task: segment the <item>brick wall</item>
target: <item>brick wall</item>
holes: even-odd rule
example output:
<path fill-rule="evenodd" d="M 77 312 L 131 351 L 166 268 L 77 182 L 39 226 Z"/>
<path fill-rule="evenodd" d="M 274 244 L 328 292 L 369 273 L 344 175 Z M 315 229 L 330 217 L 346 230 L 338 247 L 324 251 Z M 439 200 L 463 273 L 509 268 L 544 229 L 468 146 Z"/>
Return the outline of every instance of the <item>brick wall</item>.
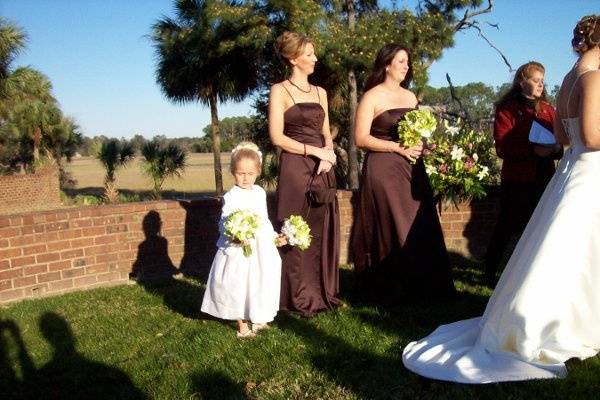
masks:
<path fill-rule="evenodd" d="M 0 303 L 23 299 L 128 282 L 131 273 L 140 279 L 171 275 L 177 273 L 204 276 L 208 271 L 215 249 L 220 202 L 215 197 L 185 202 L 163 201 L 104 206 L 0 216 Z M 441 212 L 441 220 L 448 248 L 467 256 L 471 255 L 480 256 L 487 243 L 496 212 L 496 205 L 494 199 L 470 204 L 461 204 L 458 210 L 450 209 Z M 348 191 L 338 191 L 341 217 L 341 263 L 348 263 L 348 246 L 353 210 L 352 205 L 354 194 Z M 275 202 L 271 196 L 269 203 L 272 211 Z"/>
<path fill-rule="evenodd" d="M 61 206 L 58 172 L 53 166 L 47 166 L 38 169 L 34 174 L 26 174 L 0 175 L 0 214 L 52 209 Z"/>

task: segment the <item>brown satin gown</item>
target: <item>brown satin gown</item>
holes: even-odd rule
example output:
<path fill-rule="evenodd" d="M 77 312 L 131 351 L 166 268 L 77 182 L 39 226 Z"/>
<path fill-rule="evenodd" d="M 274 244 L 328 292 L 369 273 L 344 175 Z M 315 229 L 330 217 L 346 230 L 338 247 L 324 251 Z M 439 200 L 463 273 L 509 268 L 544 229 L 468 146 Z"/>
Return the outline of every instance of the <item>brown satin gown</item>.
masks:
<path fill-rule="evenodd" d="M 282 280 L 280 302 L 280 309 L 298 312 L 305 316 L 311 316 L 322 310 L 331 309 L 341 304 L 336 297 L 339 291 L 338 274 L 340 225 L 337 198 L 333 203 L 320 205 L 309 202 L 307 192 L 312 176 L 316 173 L 319 161 L 317 158 L 283 152 L 280 157 L 280 166 L 277 193 L 277 220 L 280 225 L 289 215 L 302 215 L 307 221 L 311 230 L 312 240 L 311 245 L 305 252 L 289 245 L 279 248 L 282 259 Z M 325 142 L 322 132 L 325 113 L 320 103 L 312 102 L 295 103 L 284 113 L 284 134 L 289 137 L 304 144 L 323 147 Z M 314 177 L 312 188 L 328 187 L 324 174 Z M 335 175 L 332 168 L 327 174 L 331 185 L 335 187 Z"/>
<path fill-rule="evenodd" d="M 433 199 L 432 192 L 422 159 L 413 164 L 398 153 L 368 152 L 364 161 L 358 205 L 355 211 L 355 221 L 352 231 L 352 249 L 357 281 L 357 295 L 364 300 L 387 303 L 396 303 L 408 299 L 449 298 L 455 294 L 445 242 Z M 385 111 L 373 119 L 370 134 L 376 138 L 397 141 L 396 123 L 411 109 L 398 108 Z"/>

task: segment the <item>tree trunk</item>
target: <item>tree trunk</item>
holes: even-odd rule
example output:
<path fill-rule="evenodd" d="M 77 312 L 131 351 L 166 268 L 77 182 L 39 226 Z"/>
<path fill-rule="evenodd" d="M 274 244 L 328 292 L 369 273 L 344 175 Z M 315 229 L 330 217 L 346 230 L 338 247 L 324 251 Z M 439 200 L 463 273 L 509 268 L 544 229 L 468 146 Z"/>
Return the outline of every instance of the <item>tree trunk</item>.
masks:
<path fill-rule="evenodd" d="M 350 68 L 348 75 L 348 81 L 350 92 L 350 102 L 349 106 L 350 110 L 349 114 L 348 161 L 348 172 L 350 189 L 357 189 L 359 184 L 358 171 L 358 163 L 357 150 L 354 137 L 355 122 L 355 118 L 357 106 L 357 83 L 355 74 L 353 68 Z M 351 32 L 353 32 L 355 28 L 355 15 L 354 0 L 346 0 L 346 3 L 348 11 L 348 27 Z"/>
<path fill-rule="evenodd" d="M 223 194 L 223 185 L 222 174 L 221 159 L 220 155 L 221 147 L 219 124 L 217 108 L 217 94 L 211 91 L 209 100 L 211 112 L 212 143 L 214 162 L 214 169 L 216 190 L 216 194 L 219 196 Z"/>
<path fill-rule="evenodd" d="M 41 141 L 42 135 L 41 130 L 38 126 L 34 131 L 33 140 L 33 156 L 34 162 L 38 161 L 40 157 L 40 153 L 39 150 L 41 145 Z"/>

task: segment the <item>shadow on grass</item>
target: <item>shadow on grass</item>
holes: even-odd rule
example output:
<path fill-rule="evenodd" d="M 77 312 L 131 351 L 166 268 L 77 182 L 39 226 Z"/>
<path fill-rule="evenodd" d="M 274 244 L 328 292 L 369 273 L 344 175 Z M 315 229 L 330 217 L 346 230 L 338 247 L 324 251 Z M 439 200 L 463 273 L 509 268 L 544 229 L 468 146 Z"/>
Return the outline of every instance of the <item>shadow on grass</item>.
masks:
<path fill-rule="evenodd" d="M 244 400 L 249 399 L 243 386 L 243 385 L 235 382 L 222 373 L 216 372 L 208 371 L 202 374 L 195 374 L 190 377 L 193 394 L 192 398 L 223 400 Z"/>
<path fill-rule="evenodd" d="M 84 358 L 76 349 L 76 341 L 68 322 L 60 316 L 51 312 L 46 312 L 39 318 L 39 329 L 52 348 L 52 359 L 40 368 L 36 369 L 28 353 L 18 328 L 12 321 L 2 321 L 0 338 L 0 378 L 2 393 L 10 396 L 2 398 L 21 399 L 143 399 L 147 397 L 132 382 L 130 378 L 120 369 Z M 18 379 L 13 367 L 18 363 L 10 362 L 7 357 L 6 336 L 10 336 L 15 345 L 18 356 L 22 378 Z"/>

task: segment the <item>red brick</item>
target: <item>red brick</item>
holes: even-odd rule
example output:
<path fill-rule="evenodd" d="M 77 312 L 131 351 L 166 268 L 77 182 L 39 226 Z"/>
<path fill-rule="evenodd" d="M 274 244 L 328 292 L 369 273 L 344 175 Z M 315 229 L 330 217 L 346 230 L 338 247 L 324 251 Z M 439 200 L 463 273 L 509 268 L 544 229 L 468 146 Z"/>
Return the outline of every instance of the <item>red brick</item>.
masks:
<path fill-rule="evenodd" d="M 85 272 L 84 268 L 72 268 L 74 269 L 70 269 L 61 271 L 62 280 L 63 279 L 73 278 L 82 276 L 86 273 Z"/>
<path fill-rule="evenodd" d="M 41 296 L 47 292 L 48 288 L 48 283 L 43 283 L 45 284 L 40 284 L 35 286 L 29 287 L 23 290 L 24 296 L 29 297 L 36 297 Z"/>
<path fill-rule="evenodd" d="M 116 271 L 112 272 L 110 272 L 103 274 L 98 275 L 97 278 L 98 282 L 105 282 L 112 281 L 121 280 L 121 276 L 120 272 Z"/>
<path fill-rule="evenodd" d="M 96 227 L 83 228 L 82 231 L 82 235 L 85 237 L 90 237 L 104 235 L 106 232 L 106 228 L 103 226 L 94 226 Z"/>
<path fill-rule="evenodd" d="M 89 286 L 97 282 L 97 278 L 96 274 L 91 276 L 85 276 L 77 278 L 74 278 L 73 282 L 75 287 Z"/>
<path fill-rule="evenodd" d="M 60 253 L 60 256 L 62 260 L 75 258 L 84 256 L 84 250 L 80 248 L 76 249 L 64 251 Z"/>
<path fill-rule="evenodd" d="M 74 284 L 72 279 L 68 279 L 70 280 L 66 280 L 51 282 L 49 284 L 49 291 L 51 292 L 60 291 L 68 289 L 73 288 Z"/>
<path fill-rule="evenodd" d="M 37 234 L 33 235 L 35 244 L 36 243 L 45 243 L 52 242 L 58 240 L 59 236 L 59 232 L 47 232 L 49 233 L 45 233 Z"/>
<path fill-rule="evenodd" d="M 28 277 L 16 278 L 14 280 L 14 287 L 16 288 L 29 286 L 37 284 L 36 283 L 36 276 L 26 276 Z"/>
<path fill-rule="evenodd" d="M 23 276 L 23 270 L 20 268 L 15 268 L 17 269 L 12 269 L 0 271 L 0 280 L 10 279 Z"/>
<path fill-rule="evenodd" d="M 10 220 L 10 218 L 5 216 L 0 216 L 0 228 L 4 228 L 9 226 L 11 225 Z"/>
<path fill-rule="evenodd" d="M 80 267 L 88 265 L 88 266 L 93 264 L 95 259 L 94 256 L 88 256 L 90 257 L 85 257 L 73 260 L 72 263 L 74 267 Z"/>
<path fill-rule="evenodd" d="M 7 248 L 9 249 L 4 249 L 0 250 L 0 259 L 8 259 L 21 256 L 22 254 L 22 249 L 20 248 Z"/>
<path fill-rule="evenodd" d="M 21 228 L 15 227 L 9 227 L 5 228 L 1 228 L 0 231 L 0 238 L 9 238 L 13 237 L 18 236 L 21 234 Z"/>
<path fill-rule="evenodd" d="M 22 235 L 27 235 L 37 233 L 43 233 L 44 231 L 44 225 L 32 225 L 30 226 L 25 226 L 20 229 Z"/>
<path fill-rule="evenodd" d="M 96 263 L 104 263 L 118 261 L 118 254 L 116 253 L 111 253 L 109 254 L 103 254 L 97 255 L 95 259 Z"/>
<path fill-rule="evenodd" d="M 95 265 L 88 267 L 85 268 L 85 271 L 86 275 L 90 275 L 108 272 L 108 265 L 104 264 L 102 265 Z"/>
<path fill-rule="evenodd" d="M 0 292 L 0 302 L 2 302 L 19 299 L 23 297 L 23 289 L 15 289 L 11 290 Z"/>
<path fill-rule="evenodd" d="M 88 247 L 84 248 L 84 252 L 86 256 L 96 255 L 101 254 L 105 254 L 108 250 L 108 245 L 98 245 L 100 246 Z"/>
<path fill-rule="evenodd" d="M 36 275 L 38 274 L 47 272 L 48 268 L 49 267 L 45 264 L 41 265 L 39 265 L 27 267 L 23 269 L 24 273 L 24 275 L 28 276 L 29 275 Z"/>
<path fill-rule="evenodd" d="M 68 240 L 65 240 L 61 241 L 55 242 L 47 244 L 48 251 L 55 252 L 53 251 L 58 251 L 71 248 L 71 242 Z"/>
<path fill-rule="evenodd" d="M 10 280 L 2 280 L 4 281 L 0 281 L 0 292 L 11 289 L 13 288 L 12 283 L 14 281 Z"/>
<path fill-rule="evenodd" d="M 71 240 L 71 247 L 74 248 L 85 248 L 93 245 L 94 239 L 92 238 L 78 238 L 80 239 L 75 239 Z"/>
<path fill-rule="evenodd" d="M 94 218 L 93 221 L 93 226 L 98 227 L 96 226 L 101 226 L 112 225 L 118 223 L 117 217 L 113 216 L 102 216 L 104 217 Z"/>
<path fill-rule="evenodd" d="M 36 259 L 37 263 L 43 263 L 47 262 L 56 261 L 60 259 L 60 254 L 57 252 L 53 252 L 51 253 L 37 254 Z"/>
<path fill-rule="evenodd" d="M 47 251 L 47 246 L 44 244 L 39 244 L 37 245 L 25 247 L 23 249 L 23 255 L 29 255 L 34 254 L 43 253 Z"/>
<path fill-rule="evenodd" d="M 35 264 L 35 256 L 26 256 L 28 257 L 14 258 L 11 261 L 11 267 L 14 268 L 29 265 Z"/>
<path fill-rule="evenodd" d="M 48 264 L 48 270 L 52 272 L 55 271 L 63 270 L 68 269 L 72 267 L 72 261 L 70 260 L 64 260 L 62 261 L 54 262 Z"/>
<path fill-rule="evenodd" d="M 0 248 L 4 248 L 9 247 L 9 243 L 10 243 L 8 239 L 0 239 Z"/>
<path fill-rule="evenodd" d="M 58 270 L 54 272 L 50 272 L 43 274 L 37 275 L 38 283 L 42 283 L 47 282 L 60 280 L 61 278 L 61 274 Z"/>
<path fill-rule="evenodd" d="M 10 264 L 9 260 L 0 260 L 0 270 L 2 270 L 10 268 Z"/>
<path fill-rule="evenodd" d="M 60 231 L 64 231 L 68 229 L 69 227 L 69 223 L 65 221 L 61 221 L 63 222 L 55 222 L 46 224 L 45 229 L 46 232 Z"/>
<path fill-rule="evenodd" d="M 78 210 L 71 210 L 69 211 L 68 212 L 68 218 L 72 221 L 80 217 L 80 211 Z"/>
<path fill-rule="evenodd" d="M 106 227 L 106 233 L 111 234 L 113 233 L 126 232 L 129 230 L 127 224 L 120 224 L 118 225 L 111 225 Z"/>
<path fill-rule="evenodd" d="M 28 236 L 23 236 L 15 237 L 10 239 L 10 246 L 15 247 L 20 246 L 24 246 L 29 245 L 34 243 L 34 236 L 30 235 L 26 235 Z"/>
<path fill-rule="evenodd" d="M 60 240 L 69 239 L 74 239 L 82 237 L 82 233 L 81 229 L 70 229 L 70 230 L 58 232 L 58 236 Z"/>
<path fill-rule="evenodd" d="M 71 226 L 74 227 L 78 228 L 91 227 L 93 224 L 91 219 L 80 219 L 72 221 L 71 222 Z"/>
<path fill-rule="evenodd" d="M 104 236 L 96 237 L 94 240 L 94 244 L 98 245 L 103 244 L 109 244 L 117 242 L 117 237 L 114 235 L 102 235 Z"/>

